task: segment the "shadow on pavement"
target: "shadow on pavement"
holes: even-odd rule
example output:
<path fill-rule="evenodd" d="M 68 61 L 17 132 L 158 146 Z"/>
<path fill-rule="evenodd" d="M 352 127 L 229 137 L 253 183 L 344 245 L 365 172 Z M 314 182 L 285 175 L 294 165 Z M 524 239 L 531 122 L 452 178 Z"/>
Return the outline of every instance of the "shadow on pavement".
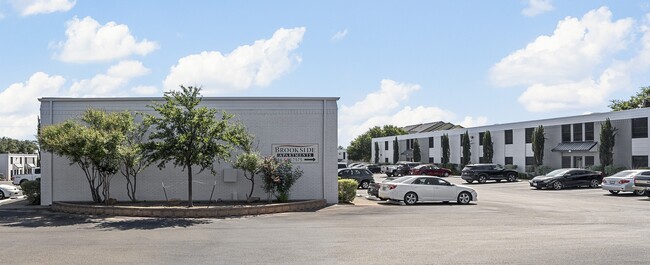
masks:
<path fill-rule="evenodd" d="M 126 230 L 149 230 L 167 228 L 186 228 L 195 225 L 206 224 L 210 223 L 209 219 L 190 219 L 158 218 L 149 218 L 145 219 L 141 219 L 127 220 L 112 222 L 101 222 L 96 225 L 97 228 L 107 229 Z"/>
<path fill-rule="evenodd" d="M 56 227 L 76 225 L 83 224 L 94 223 L 92 216 L 77 215 L 53 213 L 48 210 L 27 210 L 5 209 L 0 209 L 0 226 L 11 227 L 23 227 L 27 228 L 46 227 Z"/>

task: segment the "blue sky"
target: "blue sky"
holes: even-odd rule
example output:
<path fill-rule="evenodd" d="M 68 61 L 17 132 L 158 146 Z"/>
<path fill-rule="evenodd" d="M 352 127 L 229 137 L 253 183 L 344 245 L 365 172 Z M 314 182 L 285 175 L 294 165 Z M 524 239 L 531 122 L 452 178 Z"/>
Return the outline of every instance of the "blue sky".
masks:
<path fill-rule="evenodd" d="M 34 139 L 40 97 L 79 97 L 158 96 L 180 84 L 203 86 L 203 96 L 256 96 L 339 97 L 339 145 L 347 146 L 352 139 L 372 126 L 390 124 L 401 126 L 441 120 L 468 127 L 607 111 L 610 99 L 626 99 L 650 82 L 650 1 L 562 1 L 540 0 L 477 1 L 149 1 L 0 0 L 0 135 L 20 139 Z"/>

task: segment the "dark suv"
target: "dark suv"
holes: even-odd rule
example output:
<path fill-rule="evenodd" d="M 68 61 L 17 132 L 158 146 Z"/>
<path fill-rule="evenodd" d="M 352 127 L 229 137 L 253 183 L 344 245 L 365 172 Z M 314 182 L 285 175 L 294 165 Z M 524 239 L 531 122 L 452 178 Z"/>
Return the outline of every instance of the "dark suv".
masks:
<path fill-rule="evenodd" d="M 373 173 L 366 169 L 354 168 L 353 169 L 349 168 L 343 169 L 338 169 L 338 177 L 345 179 L 352 179 L 356 180 L 361 188 L 366 189 L 370 186 L 371 183 L 374 183 Z"/>
<path fill-rule="evenodd" d="M 390 166 L 387 170 L 386 174 L 388 177 L 409 175 L 412 168 L 417 166 L 421 164 L 422 163 L 416 162 L 409 162 L 401 161 L 396 164 L 397 165 Z"/>
<path fill-rule="evenodd" d="M 518 175 L 518 171 L 503 168 L 501 165 L 495 164 L 472 164 L 464 167 L 461 174 L 461 178 L 468 183 L 472 183 L 476 181 L 481 184 L 486 182 L 488 180 L 494 180 L 499 183 L 502 180 L 506 180 L 509 182 L 513 182 L 517 180 Z"/>

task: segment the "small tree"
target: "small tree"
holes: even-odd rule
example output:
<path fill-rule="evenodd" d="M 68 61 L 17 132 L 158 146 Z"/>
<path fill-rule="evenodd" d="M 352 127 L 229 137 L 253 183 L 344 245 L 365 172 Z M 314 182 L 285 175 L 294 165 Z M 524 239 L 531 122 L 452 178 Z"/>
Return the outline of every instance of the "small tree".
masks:
<path fill-rule="evenodd" d="M 535 166 L 538 166 L 543 165 L 544 150 L 545 144 L 545 137 L 544 126 L 540 125 L 536 128 L 535 128 L 533 132 L 531 142 L 532 140 L 532 146 L 535 164 Z"/>
<path fill-rule="evenodd" d="M 493 149 L 493 143 L 491 138 L 491 134 L 489 130 L 487 130 L 484 134 L 482 141 L 483 141 L 483 154 L 484 162 L 487 163 L 492 163 L 493 159 L 494 150 Z"/>
<path fill-rule="evenodd" d="M 126 132 L 124 142 L 118 147 L 119 157 L 119 172 L 125 177 L 126 181 L 127 195 L 132 202 L 137 201 L 136 195 L 137 187 L 137 175 L 150 165 L 150 161 L 146 160 L 144 147 L 145 141 L 145 135 L 148 129 L 145 125 L 141 123 L 137 125 L 133 123 L 133 118 L 128 119 L 131 121 Z"/>
<path fill-rule="evenodd" d="M 601 124 L 600 138 L 599 155 L 600 159 L 600 163 L 603 168 L 613 165 L 613 149 L 615 145 L 615 137 L 617 129 L 611 125 L 611 121 L 608 117 L 605 122 Z"/>
<path fill-rule="evenodd" d="M 399 159 L 399 147 L 397 138 L 396 136 L 393 142 L 393 163 L 396 163 Z"/>
<path fill-rule="evenodd" d="M 625 101 L 621 100 L 611 100 L 609 107 L 614 111 L 626 110 L 639 108 L 643 108 L 650 107 L 650 86 L 646 87 L 641 87 L 639 92 L 634 96 L 630 97 L 630 99 Z"/>
<path fill-rule="evenodd" d="M 246 197 L 248 202 L 251 202 L 252 195 L 254 190 L 255 180 L 255 175 L 260 171 L 260 167 L 262 162 L 262 157 L 258 152 L 253 150 L 253 136 L 247 133 L 245 133 L 241 138 L 240 148 L 244 151 L 242 154 L 238 155 L 232 167 L 240 169 L 244 171 L 244 177 L 251 182 L 251 188 L 249 193 Z M 246 129 L 241 129 L 244 131 Z"/>
<path fill-rule="evenodd" d="M 413 145 L 413 158 L 415 162 L 421 162 L 421 152 L 419 144 L 417 139 L 415 139 Z"/>
<path fill-rule="evenodd" d="M 443 134 L 441 137 L 442 160 L 441 162 L 444 164 L 448 164 L 450 161 L 450 153 L 449 138 L 448 134 Z"/>
<path fill-rule="evenodd" d="M 374 145 L 374 151 L 375 149 L 374 155 L 375 153 L 374 158 L 374 163 L 377 164 L 379 163 L 379 147 L 378 142 L 375 142 Z"/>
<path fill-rule="evenodd" d="M 183 171 L 187 170 L 188 190 L 188 207 L 193 207 L 192 181 L 193 177 L 193 166 L 199 166 L 199 173 L 209 168 L 212 174 L 216 174 L 214 164 L 230 157 L 232 149 L 241 142 L 239 128 L 231 124 L 232 115 L 223 112 L 220 119 L 217 118 L 217 110 L 199 106 L 202 100 L 200 93 L 201 88 L 180 86 L 181 90 L 165 92 L 164 96 L 165 104 L 158 103 L 148 106 L 160 114 L 158 116 L 146 115 L 144 119 L 146 125 L 150 125 L 153 129 L 149 137 L 150 141 L 145 144 L 146 158 L 152 162 L 157 161 L 158 168 L 163 168 L 171 161 L 175 167 L 180 167 Z"/>
<path fill-rule="evenodd" d="M 469 135 L 467 130 L 462 136 L 462 150 L 463 158 L 462 165 L 464 166 L 471 163 L 471 151 L 470 140 Z"/>

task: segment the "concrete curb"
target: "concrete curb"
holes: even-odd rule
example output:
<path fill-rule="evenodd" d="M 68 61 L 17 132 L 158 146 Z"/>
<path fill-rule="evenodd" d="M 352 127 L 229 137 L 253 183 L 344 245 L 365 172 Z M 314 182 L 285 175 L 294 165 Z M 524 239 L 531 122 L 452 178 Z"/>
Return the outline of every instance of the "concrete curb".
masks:
<path fill-rule="evenodd" d="M 51 209 L 56 212 L 61 212 L 77 214 L 104 215 L 119 216 L 142 217 L 189 218 L 213 218 L 239 216 L 267 214 L 275 213 L 305 211 L 323 208 L 327 205 L 326 200 L 311 200 L 307 201 L 303 201 L 278 204 L 242 206 L 216 206 L 209 208 L 201 208 L 197 207 L 191 208 L 149 207 L 120 206 L 89 205 L 66 202 L 53 202 Z"/>

